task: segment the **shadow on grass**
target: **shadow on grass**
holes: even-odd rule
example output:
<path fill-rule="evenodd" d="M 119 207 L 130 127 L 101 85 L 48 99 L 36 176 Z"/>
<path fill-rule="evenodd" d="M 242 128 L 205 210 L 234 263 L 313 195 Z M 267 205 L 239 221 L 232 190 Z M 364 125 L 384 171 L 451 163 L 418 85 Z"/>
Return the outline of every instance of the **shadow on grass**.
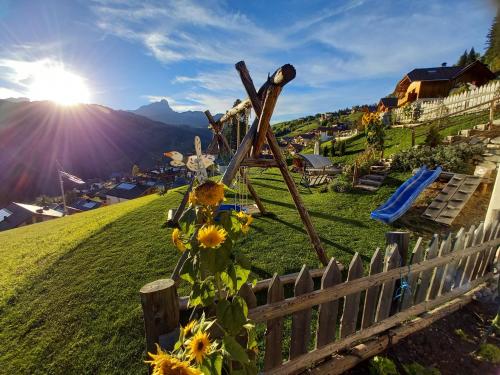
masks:
<path fill-rule="evenodd" d="M 356 252 L 349 248 L 331 240 L 320 235 L 319 236 L 321 242 L 330 246 L 331 246 L 340 251 L 354 255 Z M 307 236 L 307 231 L 303 227 L 290 223 L 279 218 L 277 216 L 270 218 L 265 218 L 277 222 L 295 230 L 295 231 L 300 232 Z M 365 261 L 369 262 L 370 258 L 365 255 L 360 254 L 361 258 Z"/>
<path fill-rule="evenodd" d="M 254 186 L 258 186 L 271 189 L 274 190 L 284 191 L 288 192 L 288 189 L 286 188 L 280 187 L 275 185 L 267 184 L 264 183 L 259 181 L 255 181 L 252 183 Z M 268 180 L 267 178 L 266 180 Z"/>
<path fill-rule="evenodd" d="M 308 210 L 308 211 L 311 216 L 334 222 L 336 221 L 360 227 L 367 228 L 367 225 L 361 221 L 353 219 L 349 219 L 334 215 L 330 214 L 326 214 L 314 211 Z M 294 210 L 296 210 L 295 204 L 286 203 L 268 199 L 264 198 L 261 198 L 264 202 L 284 207 Z"/>

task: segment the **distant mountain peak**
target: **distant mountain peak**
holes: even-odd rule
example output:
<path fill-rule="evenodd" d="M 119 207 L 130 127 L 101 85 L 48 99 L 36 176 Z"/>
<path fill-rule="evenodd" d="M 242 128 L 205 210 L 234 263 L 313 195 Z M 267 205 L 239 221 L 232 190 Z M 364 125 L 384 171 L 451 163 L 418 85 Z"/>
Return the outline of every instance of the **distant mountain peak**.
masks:
<path fill-rule="evenodd" d="M 163 98 L 159 101 L 150 103 L 151 104 L 144 105 L 135 110 L 131 110 L 130 112 L 146 117 L 152 120 L 174 125 L 183 125 L 196 128 L 206 128 L 208 125 L 208 121 L 205 115 L 202 111 L 193 111 L 177 112 L 170 107 L 167 99 Z M 218 114 L 213 117 L 216 119 L 220 118 L 223 114 Z"/>

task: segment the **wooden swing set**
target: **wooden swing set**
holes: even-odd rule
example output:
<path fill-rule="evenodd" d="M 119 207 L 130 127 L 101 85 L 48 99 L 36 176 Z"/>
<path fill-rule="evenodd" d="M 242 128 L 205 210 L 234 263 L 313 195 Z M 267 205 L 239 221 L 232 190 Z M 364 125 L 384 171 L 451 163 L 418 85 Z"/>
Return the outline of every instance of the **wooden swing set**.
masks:
<path fill-rule="evenodd" d="M 278 98 L 284 86 L 296 77 L 296 69 L 290 64 L 284 65 L 275 71 L 257 91 L 243 60 L 235 64 L 248 97 L 240 103 L 227 111 L 217 122 L 208 110 L 205 113 L 213 133 L 213 138 L 209 148 L 217 147 L 220 152 L 223 148 L 232 156 L 231 160 L 224 173 L 221 182 L 229 187 L 239 172 L 248 190 L 262 215 L 267 213 L 257 193 L 251 184 L 246 173 L 246 168 L 254 167 L 265 168 L 278 167 L 291 195 L 297 210 L 304 225 L 313 247 L 323 265 L 328 265 L 328 260 L 318 235 L 293 179 L 275 136 L 270 125 L 270 121 Z M 255 119 L 238 146 L 234 154 L 227 140 L 222 133 L 225 124 L 235 116 L 247 111 L 252 108 L 255 113 Z M 176 225 L 187 203 L 187 193 L 176 212 L 169 221 L 169 225 Z M 261 158 L 260 155 L 265 143 L 269 145 L 273 158 Z M 191 183 L 188 192 L 193 187 Z"/>

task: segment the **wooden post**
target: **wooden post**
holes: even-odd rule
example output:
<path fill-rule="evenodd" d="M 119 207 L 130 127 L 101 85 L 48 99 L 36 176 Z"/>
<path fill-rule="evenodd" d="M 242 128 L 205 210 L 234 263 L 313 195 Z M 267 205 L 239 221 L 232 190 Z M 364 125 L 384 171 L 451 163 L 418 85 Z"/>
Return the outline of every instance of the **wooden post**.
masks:
<path fill-rule="evenodd" d="M 413 127 L 411 127 L 411 146 L 414 147 L 415 145 L 415 140 L 416 142 L 415 137 L 416 139 L 415 134 L 415 128 Z"/>
<path fill-rule="evenodd" d="M 140 290 L 141 303 L 143 310 L 147 352 L 156 353 L 156 343 L 166 349 L 172 349 L 175 342 L 177 340 L 176 329 L 179 325 L 179 301 L 177 291 L 174 280 L 170 279 L 161 279 L 144 285 Z"/>
<path fill-rule="evenodd" d="M 489 118 L 489 127 L 488 125 L 489 130 L 492 130 L 493 128 L 494 113 L 495 101 L 491 101 L 490 107 Z"/>
<path fill-rule="evenodd" d="M 308 234 L 311 242 L 322 264 L 326 266 L 328 262 L 326 255 L 308 212 L 301 198 L 292 176 L 289 170 L 278 143 L 269 126 L 268 125 L 266 135 L 268 143 L 291 195 Z M 262 100 L 254 87 L 253 82 L 247 69 L 245 63 L 242 61 L 235 65 L 256 114 L 256 118 L 250 130 L 244 138 L 240 147 L 231 162 L 223 177 L 223 182 L 227 184 L 227 180 L 231 177 L 230 168 L 237 168 L 249 150 L 257 134 L 257 128 L 259 125 L 263 109 Z M 282 82 L 286 83 L 295 77 L 295 69 L 290 65 L 283 65 L 267 82 L 275 82 L 274 85 L 282 87 L 284 84 L 275 83 Z M 264 85 L 266 91 L 258 90 L 264 95 L 273 86 L 270 83 L 268 86 Z"/>
<path fill-rule="evenodd" d="M 400 232 L 397 231 L 393 232 L 386 232 L 386 246 L 394 244 L 397 245 L 397 248 L 400 255 L 401 263 L 400 267 L 406 265 L 409 246 L 409 232 Z"/>

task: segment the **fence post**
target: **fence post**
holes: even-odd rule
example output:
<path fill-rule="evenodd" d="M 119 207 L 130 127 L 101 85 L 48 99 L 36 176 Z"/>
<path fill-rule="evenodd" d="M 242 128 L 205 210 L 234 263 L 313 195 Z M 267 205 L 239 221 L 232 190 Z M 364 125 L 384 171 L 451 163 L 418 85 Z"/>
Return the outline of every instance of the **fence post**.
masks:
<path fill-rule="evenodd" d="M 413 127 L 411 127 L 411 146 L 414 147 L 415 145 L 415 128 Z"/>
<path fill-rule="evenodd" d="M 494 112 L 495 102 L 493 99 L 490 104 L 489 120 L 489 124 L 488 129 L 490 130 L 494 129 L 493 128 Z"/>
<path fill-rule="evenodd" d="M 401 258 L 401 266 L 406 265 L 408 259 L 407 258 L 409 246 L 409 232 L 393 231 L 395 232 L 386 232 L 386 247 L 393 244 L 397 244 L 397 248 Z"/>
<path fill-rule="evenodd" d="M 156 344 L 158 343 L 162 348 L 170 349 L 177 337 L 173 337 L 179 325 L 179 302 L 177 290 L 174 280 L 170 279 L 160 279 L 144 285 L 140 290 L 141 303 L 143 310 L 147 352 L 156 353 Z"/>

